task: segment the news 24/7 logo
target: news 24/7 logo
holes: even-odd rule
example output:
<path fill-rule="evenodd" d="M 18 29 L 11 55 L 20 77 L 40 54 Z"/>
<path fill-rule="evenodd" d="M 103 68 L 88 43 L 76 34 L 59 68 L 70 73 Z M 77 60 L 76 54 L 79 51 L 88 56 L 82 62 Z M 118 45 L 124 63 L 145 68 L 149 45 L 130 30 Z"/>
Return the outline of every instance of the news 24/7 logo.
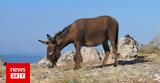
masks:
<path fill-rule="evenodd" d="M 30 64 L 28 63 L 7 63 L 6 66 L 6 83 L 30 83 Z"/>

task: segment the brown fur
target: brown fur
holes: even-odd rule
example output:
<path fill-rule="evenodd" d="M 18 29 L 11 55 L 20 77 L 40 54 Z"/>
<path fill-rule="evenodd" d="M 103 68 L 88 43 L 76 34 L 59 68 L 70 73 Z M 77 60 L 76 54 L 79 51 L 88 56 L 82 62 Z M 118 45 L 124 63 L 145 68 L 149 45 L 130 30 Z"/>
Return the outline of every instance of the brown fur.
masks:
<path fill-rule="evenodd" d="M 110 51 L 108 43 L 108 41 L 110 41 L 112 48 L 113 52 L 115 55 L 115 62 L 114 66 L 117 66 L 117 54 L 118 30 L 118 22 L 113 18 L 109 16 L 99 16 L 95 18 L 87 18 L 79 19 L 74 22 L 71 24 L 66 28 L 60 32 L 58 33 L 52 38 L 48 35 L 47 36 L 50 42 L 52 48 L 54 52 L 54 53 L 47 58 L 55 65 L 57 61 L 60 56 L 60 52 L 63 48 L 69 44 L 73 43 L 75 47 L 76 51 L 76 53 L 74 57 L 75 64 L 75 68 L 73 69 L 78 69 L 80 68 L 80 64 L 82 60 L 82 56 L 81 55 L 80 50 L 82 46 L 88 46 L 88 47 L 92 46 L 96 46 L 102 44 L 103 47 L 105 51 L 105 56 L 102 63 L 102 66 L 106 65 L 106 64 Z M 47 44 L 48 46 L 50 45 L 48 44 Z M 48 53 L 47 56 L 49 56 Z"/>

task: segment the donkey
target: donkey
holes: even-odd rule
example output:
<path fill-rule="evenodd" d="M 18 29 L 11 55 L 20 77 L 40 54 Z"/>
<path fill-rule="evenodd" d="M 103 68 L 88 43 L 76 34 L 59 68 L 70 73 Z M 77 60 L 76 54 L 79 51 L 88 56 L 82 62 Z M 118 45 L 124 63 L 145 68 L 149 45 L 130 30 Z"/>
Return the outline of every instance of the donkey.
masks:
<path fill-rule="evenodd" d="M 82 60 L 82 57 L 80 51 L 82 46 L 88 46 L 86 47 L 96 46 L 102 44 L 103 47 L 105 52 L 105 56 L 101 65 L 102 67 L 106 65 L 107 63 L 108 57 L 110 53 L 110 50 L 108 42 L 109 41 L 112 47 L 112 50 L 115 57 L 113 58 L 115 59 L 114 66 L 117 66 L 117 55 L 118 37 L 118 29 L 119 25 L 117 21 L 113 18 L 110 16 L 97 16 L 99 17 L 91 18 L 82 18 L 77 20 L 61 31 L 56 34 L 55 35 L 53 38 L 48 34 L 47 35 L 48 40 L 46 41 L 39 40 L 40 42 L 45 44 L 48 46 L 47 49 L 47 54 L 46 59 L 50 61 L 52 65 L 48 66 L 51 68 L 55 66 L 61 54 L 60 51 L 66 46 L 72 43 L 75 46 L 76 52 L 74 56 L 74 59 L 75 65 L 74 69 L 78 69 L 81 68 L 80 62 L 81 64 Z"/>

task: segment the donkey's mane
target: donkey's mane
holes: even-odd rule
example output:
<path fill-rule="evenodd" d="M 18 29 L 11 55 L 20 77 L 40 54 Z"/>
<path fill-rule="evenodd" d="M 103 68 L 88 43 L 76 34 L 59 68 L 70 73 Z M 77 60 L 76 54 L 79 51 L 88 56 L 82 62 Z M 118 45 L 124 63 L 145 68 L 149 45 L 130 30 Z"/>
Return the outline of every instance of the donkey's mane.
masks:
<path fill-rule="evenodd" d="M 69 32 L 68 28 L 69 30 L 70 25 L 66 27 L 61 31 L 58 32 L 58 34 L 57 32 L 53 38 L 57 38 L 56 37 L 61 35 L 65 35 Z"/>

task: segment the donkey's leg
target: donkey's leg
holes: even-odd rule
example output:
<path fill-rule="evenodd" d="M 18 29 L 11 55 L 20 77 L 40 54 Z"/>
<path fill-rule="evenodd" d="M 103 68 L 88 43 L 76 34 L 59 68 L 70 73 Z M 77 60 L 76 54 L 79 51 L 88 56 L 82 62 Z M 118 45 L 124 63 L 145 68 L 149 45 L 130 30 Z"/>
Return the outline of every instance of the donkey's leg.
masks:
<path fill-rule="evenodd" d="M 108 58 L 108 57 L 110 53 L 109 44 L 108 46 L 108 41 L 105 41 L 102 45 L 105 52 L 105 56 L 103 60 L 101 67 L 102 65 L 102 67 L 106 65 Z"/>
<path fill-rule="evenodd" d="M 74 69 L 76 70 L 80 68 L 81 68 L 80 63 L 82 60 L 81 53 L 80 52 L 81 46 L 80 42 L 76 42 L 75 45 L 76 50 L 76 54 L 74 56 L 75 68 Z"/>
<path fill-rule="evenodd" d="M 114 67 L 116 67 L 118 63 L 117 60 L 118 55 L 117 52 L 117 41 L 114 40 L 116 39 L 111 39 L 110 42 L 112 47 L 112 51 L 114 55 L 115 62 L 114 63 Z"/>

